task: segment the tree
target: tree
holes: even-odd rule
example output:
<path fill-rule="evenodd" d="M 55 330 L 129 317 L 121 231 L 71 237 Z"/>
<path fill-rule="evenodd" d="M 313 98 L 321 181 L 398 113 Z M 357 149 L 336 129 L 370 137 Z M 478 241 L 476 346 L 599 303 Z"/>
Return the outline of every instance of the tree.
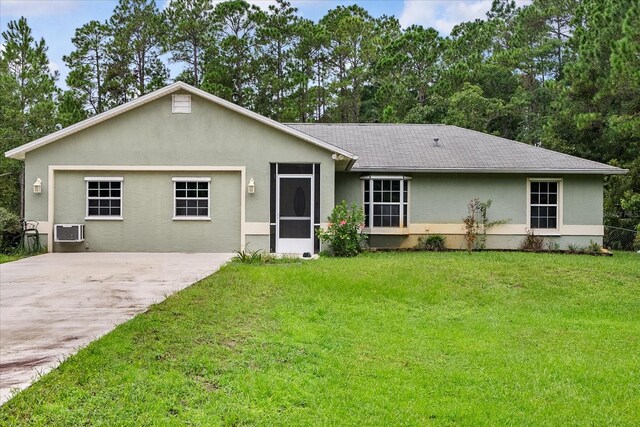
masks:
<path fill-rule="evenodd" d="M 109 20 L 109 28 L 113 37 L 113 42 L 109 45 L 108 86 L 108 91 L 118 104 L 123 103 L 164 86 L 169 76 L 168 70 L 160 58 L 164 34 L 166 33 L 161 16 L 154 0 L 120 0 Z"/>
<path fill-rule="evenodd" d="M 611 54 L 611 95 L 616 99 L 617 107 L 608 118 L 607 123 L 610 129 L 610 137 L 620 142 L 627 142 L 624 150 L 620 152 L 620 158 L 632 160 L 640 157 L 640 4 L 632 2 L 622 23 L 621 37 L 614 44 Z"/>
<path fill-rule="evenodd" d="M 450 100 L 449 107 L 444 121 L 448 124 L 455 125 L 484 132 L 489 132 L 492 122 L 500 117 L 504 112 L 504 105 L 501 100 L 484 97 L 480 87 L 466 83 L 463 90 L 453 95 Z"/>
<path fill-rule="evenodd" d="M 182 62 L 189 66 L 177 78 L 197 87 L 201 84 L 204 72 L 204 55 L 206 47 L 212 42 L 212 28 L 211 17 L 213 9 L 210 0 L 174 0 L 169 2 L 163 13 L 167 28 L 170 28 L 164 41 L 166 51 L 170 52 L 171 56 L 170 60 L 175 63 Z"/>
<path fill-rule="evenodd" d="M 293 59 L 294 47 L 297 39 L 300 35 L 297 30 L 298 19 L 296 15 L 297 9 L 291 6 L 289 2 L 282 0 L 277 0 L 276 5 L 269 5 L 267 12 L 256 15 L 259 20 L 256 30 L 256 46 L 258 55 L 258 77 L 256 81 L 257 98 L 256 103 L 256 111 L 280 121 L 289 107 L 287 99 L 292 93 L 295 84 L 293 78 Z"/>
<path fill-rule="evenodd" d="M 58 124 L 63 127 L 66 127 L 81 121 L 88 117 L 88 112 L 86 111 L 84 102 L 71 90 L 66 90 L 58 98 L 56 115 Z"/>
<path fill-rule="evenodd" d="M 91 21 L 77 29 L 72 40 L 76 50 L 62 58 L 70 70 L 66 80 L 67 84 L 79 100 L 87 105 L 92 114 L 98 114 L 110 107 L 107 97 L 106 82 L 108 59 L 108 48 L 113 41 L 109 27 L 97 21 Z"/>
<path fill-rule="evenodd" d="M 339 6 L 329 11 L 319 22 L 325 29 L 329 37 L 326 47 L 326 62 L 332 78 L 329 88 L 335 97 L 335 107 L 332 118 L 337 121 L 344 122 L 356 122 L 360 121 L 362 101 L 365 86 L 371 84 L 372 72 L 372 65 L 377 61 L 379 37 L 376 21 L 370 16 L 366 10 L 356 5 L 346 6 Z"/>
<path fill-rule="evenodd" d="M 53 131 L 55 124 L 55 102 L 57 73 L 52 73 L 49 68 L 49 61 L 47 57 L 47 47 L 44 39 L 35 40 L 26 19 L 23 17 L 18 20 L 8 22 L 6 31 L 2 33 L 4 48 L 0 53 L 0 118 L 0 140 L 2 151 L 9 150 Z M 2 156 L 0 172 L 3 178 L 0 188 L 2 206 L 24 215 L 22 192 L 18 190 L 24 184 L 23 171 L 23 163 L 8 159 Z"/>
<path fill-rule="evenodd" d="M 0 149 L 2 153 L 26 142 L 22 134 L 23 127 L 26 121 L 23 112 L 20 107 L 19 90 L 19 85 L 12 75 L 11 76 L 4 66 L 0 71 Z M 22 182 L 21 175 L 23 168 L 22 162 L 6 158 L 2 155 L 0 159 L 0 208 L 4 208 L 12 212 L 20 213 L 22 211 L 20 191 Z"/>
<path fill-rule="evenodd" d="M 437 80 L 441 65 L 442 45 L 442 39 L 434 28 L 425 29 L 421 26 L 411 26 L 383 47 L 381 57 L 376 68 L 378 91 L 376 95 L 383 106 L 383 111 L 387 111 L 387 117 L 382 117 L 383 121 L 395 121 L 400 120 L 415 107 L 424 107 L 431 96 L 433 86 Z"/>
<path fill-rule="evenodd" d="M 205 90 L 229 100 L 234 100 L 238 105 L 251 107 L 254 101 L 255 87 L 256 55 L 255 49 L 256 45 L 255 34 L 257 23 L 257 15 L 261 12 L 258 8 L 249 4 L 243 0 L 233 0 L 217 4 L 213 12 L 214 34 L 214 41 L 207 51 L 207 61 L 205 74 L 202 86 Z"/>
<path fill-rule="evenodd" d="M 622 65 L 625 61 L 621 61 L 621 68 L 616 69 L 612 62 L 618 45 L 624 45 L 623 26 L 628 13 L 635 2 L 631 0 L 613 1 L 584 0 L 577 10 L 577 25 L 571 43 L 576 53 L 576 60 L 565 66 L 565 75 L 559 96 L 545 130 L 545 141 L 550 147 L 595 160 L 607 162 L 615 158 L 624 163 L 632 160 L 639 155 L 637 133 L 629 132 L 625 127 L 630 123 L 623 118 L 637 114 L 637 100 L 637 95 L 628 92 L 632 78 L 625 78 L 627 68 L 633 70 L 633 63 Z"/>
<path fill-rule="evenodd" d="M 290 76 L 293 86 L 291 95 L 287 101 L 289 107 L 283 120 L 305 122 L 323 117 L 326 104 L 326 92 L 324 82 L 326 78 L 324 63 L 324 48 L 326 36 L 323 28 L 306 19 L 299 19 L 296 23 L 294 29 L 296 35 L 289 65 Z"/>

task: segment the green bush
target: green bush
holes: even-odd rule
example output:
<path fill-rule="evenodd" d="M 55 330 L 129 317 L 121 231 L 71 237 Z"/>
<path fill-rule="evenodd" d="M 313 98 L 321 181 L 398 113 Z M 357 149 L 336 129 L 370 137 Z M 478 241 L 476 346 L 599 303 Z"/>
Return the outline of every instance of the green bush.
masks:
<path fill-rule="evenodd" d="M 350 206 L 344 200 L 341 203 L 335 206 L 331 214 L 328 218 L 329 223 L 327 230 L 318 229 L 316 234 L 321 241 L 329 244 L 332 255 L 342 257 L 350 257 L 358 255 L 363 249 L 363 245 L 368 237 L 362 233 L 365 217 L 363 209 L 358 207 L 355 203 Z"/>
<path fill-rule="evenodd" d="M 418 242 L 417 249 L 429 251 L 442 251 L 446 250 L 446 237 L 442 235 L 435 234 L 435 235 L 424 236 L 419 238 Z"/>
<path fill-rule="evenodd" d="M 586 252 L 591 253 L 598 253 L 602 252 L 602 246 L 598 243 L 593 240 L 590 240 L 590 242 L 586 249 Z"/>
<path fill-rule="evenodd" d="M 21 228 L 20 218 L 15 214 L 4 208 L 0 207 L 0 253 L 8 253 L 14 251 L 19 243 Z"/>
<path fill-rule="evenodd" d="M 580 245 L 573 244 L 569 244 L 567 247 L 567 252 L 572 253 L 580 253 L 585 251 L 585 248 L 578 246 Z"/>
<path fill-rule="evenodd" d="M 246 264 L 253 264 L 262 263 L 263 259 L 263 256 L 260 250 L 253 251 L 243 250 L 236 251 L 235 260 L 238 262 Z"/>
<path fill-rule="evenodd" d="M 640 224 L 638 224 L 636 228 L 637 232 L 634 241 L 633 246 L 634 244 L 634 249 L 640 251 Z"/>
<path fill-rule="evenodd" d="M 519 248 L 524 251 L 540 251 L 544 250 L 545 246 L 545 240 L 543 236 L 535 235 L 532 231 L 525 236 Z"/>

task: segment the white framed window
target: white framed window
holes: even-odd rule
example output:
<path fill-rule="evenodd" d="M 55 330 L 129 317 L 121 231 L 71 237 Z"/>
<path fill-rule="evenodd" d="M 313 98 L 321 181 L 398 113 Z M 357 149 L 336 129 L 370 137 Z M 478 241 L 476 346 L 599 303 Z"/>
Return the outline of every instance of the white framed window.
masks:
<path fill-rule="evenodd" d="M 86 219 L 122 220 L 122 207 L 123 181 L 123 177 L 85 177 L 86 187 Z"/>
<path fill-rule="evenodd" d="M 562 179 L 557 179 L 533 178 L 528 180 L 528 213 L 527 211 L 528 226 L 530 230 L 547 231 L 559 231 L 562 223 Z"/>
<path fill-rule="evenodd" d="M 409 220 L 408 212 L 409 210 L 409 187 L 410 177 L 398 176 L 400 177 L 386 176 L 368 176 L 361 178 L 363 182 L 363 204 L 365 212 L 365 227 L 369 228 L 386 227 L 402 228 L 407 227 Z"/>
<path fill-rule="evenodd" d="M 207 177 L 173 177 L 174 191 L 174 220 L 210 220 L 210 187 L 211 179 Z"/>

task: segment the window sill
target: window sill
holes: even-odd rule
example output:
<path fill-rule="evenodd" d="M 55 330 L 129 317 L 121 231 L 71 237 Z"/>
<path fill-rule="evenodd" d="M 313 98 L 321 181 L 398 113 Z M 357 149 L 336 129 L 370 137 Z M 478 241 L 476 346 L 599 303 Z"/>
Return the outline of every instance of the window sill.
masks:
<path fill-rule="evenodd" d="M 173 217 L 172 220 L 177 221 L 211 221 L 211 217 L 197 217 L 189 216 L 186 216 L 182 217 Z"/>
<path fill-rule="evenodd" d="M 90 217 L 85 217 L 85 221 L 123 221 L 124 219 L 123 217 L 107 216 L 92 216 Z"/>
<path fill-rule="evenodd" d="M 365 228 L 363 231 L 364 234 L 379 235 L 410 235 L 408 227 L 375 227 L 373 228 Z"/>
<path fill-rule="evenodd" d="M 538 236 L 557 237 L 563 236 L 560 230 L 554 229 L 530 229 L 531 233 Z"/>

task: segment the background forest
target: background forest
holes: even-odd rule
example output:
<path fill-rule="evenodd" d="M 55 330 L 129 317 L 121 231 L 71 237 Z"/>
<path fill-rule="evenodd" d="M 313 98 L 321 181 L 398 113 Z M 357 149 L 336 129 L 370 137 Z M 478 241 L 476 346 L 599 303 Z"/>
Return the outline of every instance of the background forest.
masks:
<path fill-rule="evenodd" d="M 448 123 L 631 169 L 628 175 L 605 178 L 605 225 L 630 229 L 640 227 L 640 3 L 636 0 L 533 0 L 530 5 L 518 7 L 512 0 L 495 0 L 485 19 L 458 25 L 444 38 L 434 29 L 417 26 L 402 28 L 395 16 L 372 17 L 365 8 L 356 5 L 335 7 L 317 22 L 305 19 L 285 0 L 262 10 L 241 0 L 213 3 L 209 0 L 173 0 L 162 12 L 153 0 L 121 0 L 106 22 L 91 21 L 77 29 L 72 40 L 75 49 L 63 58 L 70 71 L 63 91 L 57 75 L 49 70 L 46 41 L 33 34 L 25 18 L 8 22 L 2 34 L 3 49 L 0 53 L 0 148 L 3 152 L 121 104 L 178 79 L 281 122 L 339 122 Z M 0 207 L 20 215 L 20 185 L 23 163 L 2 157 L 0 161 Z M 614 247 L 633 237 L 615 233 L 606 237 Z M 170 70 L 178 70 L 176 78 L 170 78 Z"/>

